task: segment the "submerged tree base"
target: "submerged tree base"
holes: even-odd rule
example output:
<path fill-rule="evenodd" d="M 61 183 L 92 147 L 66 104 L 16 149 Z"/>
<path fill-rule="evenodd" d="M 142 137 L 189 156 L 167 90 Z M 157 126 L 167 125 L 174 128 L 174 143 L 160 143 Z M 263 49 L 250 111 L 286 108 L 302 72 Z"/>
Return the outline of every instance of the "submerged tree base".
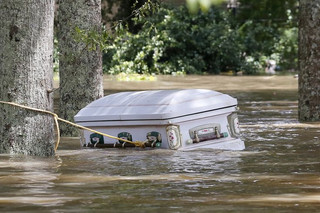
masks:
<path fill-rule="evenodd" d="M 54 13 L 54 1 L 10 1 L 6 0 L 1 2 L 0 7 L 0 89 L 0 101 L 13 102 L 49 111 L 53 110 L 52 82 L 53 78 L 52 76 L 53 70 L 52 64 L 53 60 L 53 35 Z M 54 137 L 53 120 L 50 115 L 45 115 L 27 111 L 10 106 L 0 104 L 0 153 L 21 154 L 27 155 L 48 156 L 54 155 Z"/>
<path fill-rule="evenodd" d="M 299 46 L 299 66 L 300 70 L 299 77 L 299 121 L 320 121 L 320 86 L 319 82 L 320 78 L 320 54 L 319 50 L 320 42 L 320 37 L 314 35 L 319 35 L 320 31 L 319 25 L 320 19 L 320 12 L 319 1 L 301 0 L 300 3 L 300 11 Z"/>

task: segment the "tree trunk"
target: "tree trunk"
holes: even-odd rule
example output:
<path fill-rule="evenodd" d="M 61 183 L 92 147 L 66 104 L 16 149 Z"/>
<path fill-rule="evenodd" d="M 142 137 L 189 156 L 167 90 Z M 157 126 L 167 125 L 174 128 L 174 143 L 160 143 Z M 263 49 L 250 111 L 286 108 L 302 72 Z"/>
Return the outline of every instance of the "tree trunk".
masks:
<path fill-rule="evenodd" d="M 300 0 L 299 34 L 299 103 L 299 121 L 320 121 L 320 0 Z"/>
<path fill-rule="evenodd" d="M 53 100 L 50 92 L 53 87 L 52 77 L 53 69 L 52 65 L 53 57 L 53 31 L 54 9 L 54 0 L 43 0 L 39 1 L 31 0 L 17 0 L 13 1 L 9 0 L 1 0 L 0 7 L 0 100 L 10 102 L 14 102 L 28 106 L 53 111 Z M 54 154 L 54 121 L 51 115 L 33 112 L 7 105 L 0 104 L 0 153 L 24 154 L 29 155 L 49 156 Z"/>
<path fill-rule="evenodd" d="M 103 88 L 102 84 L 103 80 L 102 69 L 102 54 L 98 46 L 96 50 L 90 50 L 86 44 L 75 40 L 77 36 L 75 29 L 78 28 L 88 32 L 92 31 L 99 32 L 101 27 L 101 0 L 62 0 L 59 2 L 58 15 L 58 40 L 60 53 L 59 58 L 60 86 L 60 102 L 59 106 L 60 110 L 60 117 L 70 121 L 72 121 L 75 114 L 82 108 L 91 102 L 103 96 Z M 62 136 L 76 136 L 79 134 L 78 130 L 73 127 L 61 124 L 60 129 Z"/>

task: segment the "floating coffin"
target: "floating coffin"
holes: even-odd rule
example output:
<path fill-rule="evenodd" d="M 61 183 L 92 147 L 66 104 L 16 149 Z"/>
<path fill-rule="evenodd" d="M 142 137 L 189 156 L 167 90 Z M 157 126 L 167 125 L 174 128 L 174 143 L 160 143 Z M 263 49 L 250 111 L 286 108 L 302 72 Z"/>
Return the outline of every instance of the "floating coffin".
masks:
<path fill-rule="evenodd" d="M 93 129 L 100 132 L 126 139 L 132 141 L 144 141 L 146 146 L 170 149 L 189 150 L 202 148 L 233 150 L 241 150 L 245 148 L 244 142 L 239 138 L 240 134 L 239 124 L 237 114 L 237 100 L 230 96 L 216 91 L 201 89 L 188 89 L 186 90 L 160 90 L 152 91 L 122 92 L 106 96 L 91 103 L 80 111 L 75 117 L 75 122 L 80 125 Z M 83 146 L 106 147 L 129 147 L 135 145 L 126 143 L 84 130 L 82 136 L 81 142 Z"/>

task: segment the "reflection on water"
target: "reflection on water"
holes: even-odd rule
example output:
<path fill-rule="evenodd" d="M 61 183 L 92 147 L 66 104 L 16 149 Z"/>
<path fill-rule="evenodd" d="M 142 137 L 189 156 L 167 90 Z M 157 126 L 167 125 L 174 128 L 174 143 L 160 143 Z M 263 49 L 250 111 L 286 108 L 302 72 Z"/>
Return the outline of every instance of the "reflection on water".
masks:
<path fill-rule="evenodd" d="M 202 150 L 185 152 L 166 150 L 140 149 L 80 149 L 78 138 L 64 138 L 55 158 L 43 158 L 20 156 L 0 155 L 0 210 L 4 212 L 8 211 L 45 212 L 86 212 L 90 211 L 113 212 L 244 212 L 252 211 L 271 212 L 317 212 L 320 206 L 320 131 L 319 124 L 305 125 L 297 124 L 297 97 L 295 89 L 281 88 L 264 90 L 236 91 L 229 88 L 228 93 L 238 98 L 240 107 L 239 118 L 242 125 L 242 135 L 247 147 L 245 151 L 224 151 Z M 180 85 L 171 82 L 173 86 Z M 165 85 L 165 81 L 159 83 Z M 204 78 L 205 83 L 209 80 Z"/>

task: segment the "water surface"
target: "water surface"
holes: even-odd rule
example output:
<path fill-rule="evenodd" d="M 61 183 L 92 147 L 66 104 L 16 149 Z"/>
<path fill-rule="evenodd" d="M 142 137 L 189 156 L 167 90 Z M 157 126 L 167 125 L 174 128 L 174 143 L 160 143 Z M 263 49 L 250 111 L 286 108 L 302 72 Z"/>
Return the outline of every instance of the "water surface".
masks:
<path fill-rule="evenodd" d="M 164 77 L 155 82 L 137 82 L 118 83 L 107 77 L 105 81 L 105 94 L 126 90 L 177 88 L 207 88 L 224 92 L 238 98 L 240 108 L 239 119 L 242 125 L 242 138 L 246 144 L 246 150 L 240 151 L 199 150 L 186 152 L 155 149 L 80 149 L 78 138 L 64 138 L 55 157 L 45 158 L 22 156 L 0 155 L 0 211 L 5 212 L 143 212 L 318 212 L 320 207 L 320 131 L 319 124 L 304 125 L 297 122 L 297 80 L 290 76 L 238 77 L 215 76 L 205 77 L 192 76 L 188 77 L 170 78 Z"/>

